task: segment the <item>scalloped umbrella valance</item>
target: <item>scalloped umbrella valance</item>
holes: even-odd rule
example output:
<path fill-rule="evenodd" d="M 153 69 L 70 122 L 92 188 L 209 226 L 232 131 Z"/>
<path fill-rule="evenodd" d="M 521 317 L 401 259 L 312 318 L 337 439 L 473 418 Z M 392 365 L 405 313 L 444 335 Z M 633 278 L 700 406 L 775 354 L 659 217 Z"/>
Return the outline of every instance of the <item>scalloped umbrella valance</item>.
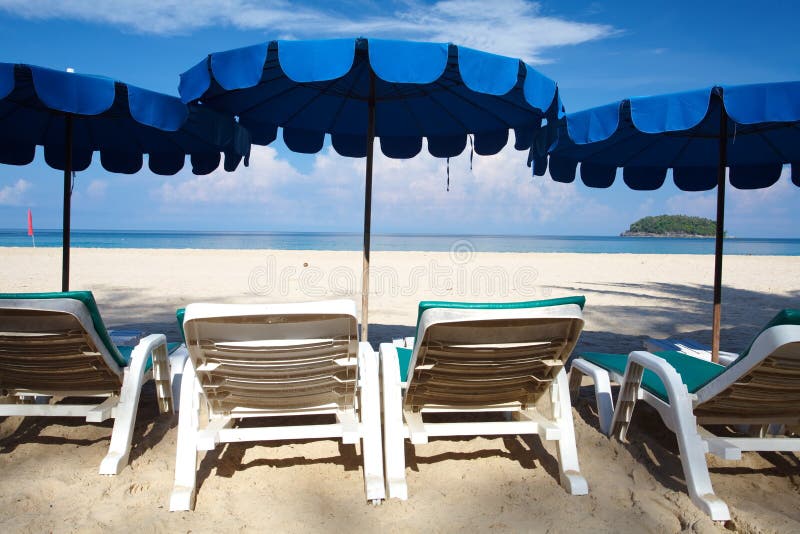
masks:
<path fill-rule="evenodd" d="M 250 148 L 249 133 L 229 116 L 195 106 L 186 106 L 179 98 L 150 91 L 102 77 L 78 74 L 29 65 L 0 63 L 0 163 L 25 166 L 34 160 L 36 145 L 43 146 L 45 161 L 50 167 L 64 171 L 64 188 L 62 290 L 67 292 L 69 285 L 69 255 L 70 211 L 73 171 L 83 171 L 91 164 L 93 152 L 99 151 L 101 165 L 110 172 L 132 174 L 143 168 L 143 154 L 148 154 L 148 166 L 155 174 L 172 175 L 181 170 L 188 154 L 194 174 L 208 174 L 220 166 L 220 151 L 225 154 L 225 170 L 233 171 L 244 157 L 246 165 Z"/>
<path fill-rule="evenodd" d="M 436 157 L 453 157 L 465 150 L 468 135 L 474 136 L 474 151 L 485 156 L 498 153 L 508 142 L 509 130 L 515 130 L 515 148 L 526 151 L 545 117 L 553 122 L 562 112 L 556 84 L 520 60 L 447 44 L 357 38 L 351 39 L 296 41 L 273 41 L 231 51 L 215 53 L 181 75 L 179 91 L 184 102 L 201 102 L 206 106 L 238 116 L 240 123 L 249 129 L 256 144 L 268 145 L 276 138 L 279 126 L 288 149 L 305 154 L 321 151 L 327 133 L 333 147 L 341 156 L 367 157 L 364 232 L 364 268 L 362 282 L 362 337 L 367 340 L 368 316 L 368 282 L 373 146 L 376 136 L 386 157 L 409 159 L 420 152 L 425 137 L 429 153 Z"/>
<path fill-rule="evenodd" d="M 537 175 L 544 175 L 549 154 L 550 175 L 556 181 L 568 183 L 574 181 L 579 162 L 581 179 L 588 187 L 607 188 L 614 182 L 618 168 L 622 168 L 623 182 L 634 190 L 654 190 L 663 186 L 669 168 L 676 186 L 685 191 L 706 191 L 717 187 L 717 225 L 716 232 L 712 353 L 715 362 L 718 358 L 721 305 L 721 286 L 726 168 L 731 186 L 741 189 L 755 189 L 769 187 L 778 181 L 784 165 L 791 164 L 791 181 L 800 187 L 800 81 L 736 86 L 719 86 L 687 92 L 629 99 L 567 115 L 556 130 L 541 131 L 532 146 L 529 158 Z"/>

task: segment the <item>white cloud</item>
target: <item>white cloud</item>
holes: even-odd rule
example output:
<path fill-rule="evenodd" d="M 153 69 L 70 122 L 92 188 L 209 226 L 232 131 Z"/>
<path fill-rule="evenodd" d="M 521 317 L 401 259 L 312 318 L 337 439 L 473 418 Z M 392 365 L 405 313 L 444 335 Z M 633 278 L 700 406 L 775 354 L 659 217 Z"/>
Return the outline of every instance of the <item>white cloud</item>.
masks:
<path fill-rule="evenodd" d="M 533 63 L 547 62 L 544 51 L 553 47 L 577 44 L 606 37 L 618 33 L 612 26 L 577 22 L 542 14 L 541 3 L 523 0 L 508 0 L 488 4 L 483 0 L 444 0 L 430 4 L 414 0 L 407 0 L 352 7 L 346 12 L 333 3 L 323 8 L 308 7 L 284 0 L 191 0 L 119 0 L 101 4 L 86 0 L 0 0 L 0 10 L 28 19 L 70 19 L 117 26 L 143 33 L 166 35 L 177 33 L 186 33 L 212 26 L 225 26 L 246 30 L 268 30 L 269 38 L 351 36 L 364 35 L 369 36 L 453 42 L 493 52 L 522 58 Z"/>
<path fill-rule="evenodd" d="M 494 231 L 535 234 L 544 222 L 560 225 L 565 213 L 579 213 L 584 218 L 611 216 L 611 209 L 579 193 L 575 185 L 552 182 L 549 176 L 532 178 L 525 162 L 527 153 L 515 151 L 511 145 L 495 156 L 475 156 L 472 171 L 469 164 L 469 150 L 450 161 L 450 192 L 446 190 L 446 160 L 431 157 L 423 144 L 423 151 L 414 158 L 403 160 L 389 159 L 376 146 L 373 182 L 373 227 L 387 231 L 458 232 L 463 231 L 483 233 Z M 217 171 L 206 176 L 192 176 L 185 172 L 164 182 L 153 194 L 161 200 L 163 209 L 211 211 L 233 205 L 238 211 L 255 211 L 264 214 L 258 219 L 268 227 L 360 228 L 363 212 L 365 159 L 343 158 L 330 148 L 314 156 L 308 172 L 301 172 L 272 147 L 253 147 L 250 166 L 231 173 Z"/>
<path fill-rule="evenodd" d="M 796 188 L 790 183 L 790 168 L 787 164 L 783 169 L 778 182 L 771 187 L 752 190 L 741 190 L 728 185 L 725 190 L 726 202 L 726 214 L 733 213 L 739 216 L 757 214 L 765 215 L 769 213 L 782 214 L 786 209 L 784 201 L 794 193 Z M 691 215 L 714 218 L 716 213 L 717 194 L 716 189 L 706 192 L 682 192 L 667 199 L 666 204 L 670 213 Z"/>
<path fill-rule="evenodd" d="M 191 204 L 234 204 L 263 203 L 273 201 L 280 185 L 296 181 L 303 177 L 286 161 L 279 158 L 276 150 L 271 147 L 261 147 L 253 145 L 249 167 L 241 166 L 236 172 L 228 173 L 220 168 L 208 175 L 193 176 L 186 169 L 162 185 L 156 194 L 164 203 Z M 191 177 L 182 181 L 176 181 L 187 175 Z"/>
<path fill-rule="evenodd" d="M 752 214 L 763 213 L 765 209 L 771 211 L 776 209 L 781 210 L 785 208 L 783 201 L 795 193 L 797 188 L 791 184 L 790 171 L 790 166 L 786 165 L 783 169 L 778 182 L 774 185 L 768 188 L 752 190 L 739 190 L 732 187 L 728 189 L 728 198 L 732 208 L 737 212 L 744 214 Z"/>
<path fill-rule="evenodd" d="M 648 197 L 640 203 L 639 203 L 635 211 L 642 217 L 646 216 L 651 214 L 655 208 L 655 201 L 652 197 Z"/>
<path fill-rule="evenodd" d="M 108 183 L 104 180 L 93 180 L 87 187 L 86 193 L 90 198 L 97 199 L 101 199 L 105 197 L 108 187 Z"/>
<path fill-rule="evenodd" d="M 25 192 L 31 187 L 31 183 L 23 179 L 19 179 L 13 184 L 0 187 L 0 205 L 19 205 L 23 203 L 23 197 Z"/>
<path fill-rule="evenodd" d="M 729 233 L 738 236 L 784 236 L 793 237 L 797 235 L 793 218 L 800 191 L 790 182 L 790 166 L 785 166 L 777 183 L 769 188 L 750 190 L 740 190 L 729 185 L 726 189 L 725 228 Z M 715 189 L 707 192 L 697 193 L 683 192 L 669 197 L 665 203 L 668 213 L 700 216 L 712 219 L 716 218 L 717 193 Z"/>
<path fill-rule="evenodd" d="M 667 213 L 674 214 L 689 215 L 714 219 L 716 211 L 716 190 L 710 192 L 683 192 L 670 197 L 666 201 Z"/>

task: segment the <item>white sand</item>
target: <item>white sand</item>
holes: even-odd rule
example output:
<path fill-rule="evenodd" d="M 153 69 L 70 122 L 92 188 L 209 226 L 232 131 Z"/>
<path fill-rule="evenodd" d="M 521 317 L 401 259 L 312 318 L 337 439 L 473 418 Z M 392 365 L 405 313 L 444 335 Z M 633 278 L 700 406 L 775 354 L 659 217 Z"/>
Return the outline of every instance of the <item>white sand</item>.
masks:
<path fill-rule="evenodd" d="M 108 445 L 111 424 L 91 425 L 78 420 L 8 418 L 0 423 L 0 531 L 190 530 L 194 532 L 244 530 L 300 531 L 367 530 L 450 532 L 460 530 L 535 531 L 722 531 L 694 507 L 686 494 L 674 437 L 664 429 L 654 411 L 638 407 L 628 445 L 602 437 L 586 389 L 575 409 L 579 459 L 591 489 L 589 497 L 570 497 L 558 486 L 554 447 L 537 439 L 504 438 L 438 439 L 425 446 L 407 446 L 409 501 L 389 501 L 378 507 L 365 505 L 358 452 L 328 439 L 304 443 L 238 444 L 220 448 L 201 459 L 197 508 L 191 513 L 167 513 L 175 455 L 176 417 L 158 415 L 150 385 L 139 411 L 130 466 L 116 477 L 100 477 L 96 471 Z M 472 253 L 467 244 L 455 253 L 374 252 L 369 338 L 374 343 L 413 333 L 417 302 L 422 299 L 515 301 L 581 294 L 587 296 L 586 327 L 577 350 L 626 351 L 640 348 L 644 337 L 680 336 L 710 342 L 712 256 Z M 173 310 L 194 301 L 265 302 L 351 297 L 359 303 L 361 261 L 359 252 L 73 249 L 71 288 L 93 290 L 109 327 L 139 327 L 178 340 Z M 799 463 L 797 454 L 746 453 L 740 463 L 711 458 L 713 487 L 731 508 L 734 529 L 747 532 L 800 531 Z M 800 258 L 731 256 L 725 258 L 723 305 L 723 350 L 741 351 L 761 325 L 782 308 L 800 308 Z M 60 288 L 60 249 L 0 249 L 0 292 L 52 291 Z"/>

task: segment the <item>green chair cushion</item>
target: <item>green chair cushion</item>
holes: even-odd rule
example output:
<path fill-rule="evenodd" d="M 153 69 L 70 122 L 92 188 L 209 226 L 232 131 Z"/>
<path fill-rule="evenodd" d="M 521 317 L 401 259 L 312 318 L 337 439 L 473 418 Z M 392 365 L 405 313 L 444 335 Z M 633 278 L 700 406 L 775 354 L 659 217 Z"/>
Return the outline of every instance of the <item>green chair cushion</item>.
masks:
<path fill-rule="evenodd" d="M 408 348 L 397 347 L 398 361 L 399 361 L 400 377 L 402 382 L 406 382 L 408 377 L 408 373 L 411 359 L 412 358 L 413 350 Z"/>
<path fill-rule="evenodd" d="M 778 313 L 758 332 L 749 345 L 731 365 L 735 364 L 745 358 L 749 353 L 756 338 L 766 330 L 774 326 L 791 325 L 795 325 L 800 326 L 800 309 L 784 309 Z"/>
<path fill-rule="evenodd" d="M 185 334 L 183 325 L 185 313 L 185 308 L 181 308 L 176 310 L 176 316 L 179 328 L 179 332 L 184 343 L 186 342 Z"/>
<path fill-rule="evenodd" d="M 756 338 L 762 333 L 771 327 L 785 325 L 795 325 L 800 326 L 800 309 L 784 309 L 774 316 L 754 337 L 747 349 L 732 363 L 727 367 L 678 352 L 674 351 L 655 352 L 654 354 L 663 358 L 677 371 L 690 394 L 696 392 L 727 369 L 741 361 L 748 355 Z M 589 353 L 583 353 L 580 357 L 605 369 L 620 374 L 624 374 L 627 363 L 627 355 L 623 354 Z M 645 369 L 643 376 L 642 385 L 645 389 L 663 400 L 667 402 L 667 395 L 663 384 L 654 372 Z"/>
<path fill-rule="evenodd" d="M 511 309 L 536 308 L 572 304 L 576 304 L 583 308 L 586 300 L 584 296 L 573 296 L 560 298 L 532 301 L 501 303 L 474 303 L 442 301 L 423 301 L 419 303 L 418 319 L 417 323 L 418 325 L 423 312 L 428 309 L 435 308 L 462 309 L 480 309 L 484 310 L 499 309 Z"/>
<path fill-rule="evenodd" d="M 479 309 L 483 310 L 536 308 L 572 304 L 578 304 L 582 310 L 586 300 L 584 296 L 573 296 L 560 298 L 531 301 L 503 303 L 475 303 L 443 301 L 423 301 L 419 303 L 418 316 L 415 331 L 418 335 L 419 325 L 423 312 L 429 309 L 436 308 L 459 309 Z"/>
<path fill-rule="evenodd" d="M 666 360 L 678 373 L 690 393 L 694 393 L 725 371 L 727 367 L 675 351 L 661 351 L 654 354 Z M 580 357 L 604 369 L 624 375 L 629 355 L 623 354 L 591 353 L 583 353 Z M 664 385 L 659 377 L 651 371 L 646 369 L 643 375 L 642 384 L 643 388 L 668 403 L 667 393 Z"/>

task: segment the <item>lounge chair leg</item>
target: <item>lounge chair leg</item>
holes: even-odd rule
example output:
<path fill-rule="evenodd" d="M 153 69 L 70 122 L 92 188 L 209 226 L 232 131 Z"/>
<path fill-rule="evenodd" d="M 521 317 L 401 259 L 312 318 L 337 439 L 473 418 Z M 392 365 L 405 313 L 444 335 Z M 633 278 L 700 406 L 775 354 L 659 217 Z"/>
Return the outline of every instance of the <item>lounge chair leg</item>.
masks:
<path fill-rule="evenodd" d="M 588 495 L 588 485 L 586 480 L 580 473 L 577 451 L 567 375 L 563 367 L 559 372 L 552 386 L 552 398 L 553 414 L 559 428 L 561 436 L 557 443 L 557 452 L 560 474 L 560 482 L 567 492 L 573 495 Z"/>
<path fill-rule="evenodd" d="M 162 334 L 153 334 L 142 339 L 132 352 L 130 366 L 125 369 L 119 402 L 116 408 L 116 413 L 108 453 L 101 463 L 99 473 L 106 475 L 116 475 L 127 465 L 131 447 L 131 442 L 145 371 L 146 363 L 151 354 L 161 346 L 166 347 L 166 337 Z"/>
<path fill-rule="evenodd" d="M 153 379 L 156 387 L 156 396 L 159 409 L 162 414 L 174 411 L 174 405 L 176 398 L 172 394 L 169 365 L 169 357 L 166 344 L 154 348 L 151 354 L 152 362 Z"/>
<path fill-rule="evenodd" d="M 182 375 L 178 429 L 175 479 L 175 483 L 170 499 L 170 511 L 182 511 L 194 509 L 196 493 L 196 476 L 198 455 L 197 448 L 197 441 L 199 426 L 199 415 L 200 391 L 192 361 L 187 358 Z"/>
<path fill-rule="evenodd" d="M 399 365 L 396 349 L 390 344 L 382 344 L 380 348 L 381 372 L 383 391 L 384 454 L 385 470 L 385 477 L 388 497 L 407 500 L 407 486 L 405 474 L 405 456 L 404 452 L 405 438 L 403 429 L 402 400 L 402 391 L 400 379 Z"/>
<path fill-rule="evenodd" d="M 692 501 L 714 520 L 723 521 L 730 519 L 730 515 L 727 505 L 715 495 L 712 487 L 705 456 L 706 447 L 698 431 L 697 422 L 693 412 L 692 400 L 678 373 L 666 362 L 644 351 L 635 351 L 630 353 L 614 416 L 614 433 L 620 439 L 624 439 L 638 395 L 645 367 L 656 374 L 664 385 L 667 392 L 667 402 L 656 406 L 667 427 L 675 432 L 679 447 L 679 452 L 689 495 Z"/>
<path fill-rule="evenodd" d="M 623 382 L 620 387 L 616 407 L 614 411 L 609 435 L 613 435 L 622 442 L 626 441 L 627 432 L 630 424 L 640 388 L 644 369 L 639 365 L 632 365 L 629 361 Z"/>
<path fill-rule="evenodd" d="M 569 380 L 569 389 L 571 401 L 575 401 L 579 396 L 580 389 L 582 381 L 583 373 L 573 365 L 570 369 L 568 376 Z"/>
<path fill-rule="evenodd" d="M 363 435 L 362 440 L 362 450 L 366 497 L 368 501 L 376 504 L 385 499 L 386 493 L 383 470 L 383 464 L 381 436 L 378 354 L 365 342 L 360 344 L 359 351 L 359 368 L 361 376 L 360 401 L 359 408 Z"/>
<path fill-rule="evenodd" d="M 726 503 L 715 495 L 711 482 L 705 455 L 705 447 L 702 439 L 697 431 L 696 420 L 692 410 L 691 401 L 687 399 L 670 400 L 670 408 L 673 412 L 673 420 L 679 448 L 680 457 L 688 490 L 691 500 L 714 520 L 723 521 L 730 519 L 730 514 Z"/>
<path fill-rule="evenodd" d="M 579 386 L 583 375 L 589 376 L 592 380 L 594 384 L 596 406 L 601 432 L 607 436 L 610 434 L 611 424 L 614 414 L 614 407 L 609 375 L 607 371 L 585 360 L 576 359 L 573 363 L 570 372 L 570 392 L 573 396 L 573 388 L 576 382 Z M 577 397 L 572 396 L 573 401 Z"/>

